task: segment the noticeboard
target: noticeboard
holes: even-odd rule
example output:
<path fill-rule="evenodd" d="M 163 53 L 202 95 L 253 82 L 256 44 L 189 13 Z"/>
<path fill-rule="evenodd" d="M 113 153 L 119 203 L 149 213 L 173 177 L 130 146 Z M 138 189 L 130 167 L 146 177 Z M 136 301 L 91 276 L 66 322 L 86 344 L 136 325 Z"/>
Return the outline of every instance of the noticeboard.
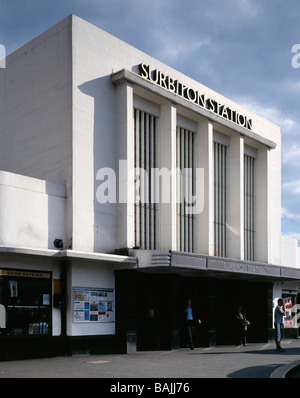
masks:
<path fill-rule="evenodd" d="M 73 287 L 73 323 L 82 323 L 111 322 L 115 322 L 114 297 L 114 289 L 104 288 L 91 288 Z"/>

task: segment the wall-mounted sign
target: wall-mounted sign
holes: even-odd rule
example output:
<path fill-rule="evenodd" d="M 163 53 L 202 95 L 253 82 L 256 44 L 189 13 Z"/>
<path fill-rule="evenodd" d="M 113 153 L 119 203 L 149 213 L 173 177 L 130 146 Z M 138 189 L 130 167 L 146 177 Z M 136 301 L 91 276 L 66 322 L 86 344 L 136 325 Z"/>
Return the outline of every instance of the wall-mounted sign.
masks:
<path fill-rule="evenodd" d="M 207 258 L 207 269 L 210 270 L 231 272 L 233 273 L 250 274 L 260 276 L 264 276 L 281 277 L 281 268 L 277 266 L 265 265 L 261 264 L 253 264 L 243 261 L 237 261 L 223 260 L 216 258 Z"/>
<path fill-rule="evenodd" d="M 36 278 L 44 278 L 48 279 L 51 278 L 51 273 L 46 272 L 42 272 L 28 271 L 22 270 L 4 269 L 0 269 L 0 277 L 6 276 L 11 277 L 17 277 Z"/>
<path fill-rule="evenodd" d="M 114 301 L 114 289 L 86 288 L 81 288 L 75 287 L 73 290 L 73 319 L 74 323 L 87 322 L 115 322 Z"/>
<path fill-rule="evenodd" d="M 140 76 L 159 86 L 196 104 L 226 119 L 251 131 L 252 129 L 252 119 L 247 118 L 247 116 L 243 115 L 212 98 L 207 98 L 206 95 L 200 92 L 169 76 L 156 69 L 152 69 L 149 65 L 142 63 L 139 66 Z"/>

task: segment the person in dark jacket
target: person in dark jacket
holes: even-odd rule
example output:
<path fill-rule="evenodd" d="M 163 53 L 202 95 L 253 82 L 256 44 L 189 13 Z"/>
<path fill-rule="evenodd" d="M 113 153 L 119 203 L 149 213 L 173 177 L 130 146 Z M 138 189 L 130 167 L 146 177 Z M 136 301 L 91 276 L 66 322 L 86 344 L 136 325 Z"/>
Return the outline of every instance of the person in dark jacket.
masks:
<path fill-rule="evenodd" d="M 185 321 L 188 339 L 188 343 L 191 350 L 195 349 L 194 348 L 195 336 L 195 324 L 201 324 L 201 320 L 196 316 L 196 312 L 194 311 L 193 311 L 191 299 L 187 299 L 187 304 L 185 310 Z"/>
<path fill-rule="evenodd" d="M 246 319 L 246 318 L 245 314 L 243 314 L 241 306 L 239 306 L 238 309 L 236 319 L 236 344 L 237 346 L 243 344 L 245 347 L 246 345 L 246 340 L 247 324 L 249 324 L 249 323 Z"/>

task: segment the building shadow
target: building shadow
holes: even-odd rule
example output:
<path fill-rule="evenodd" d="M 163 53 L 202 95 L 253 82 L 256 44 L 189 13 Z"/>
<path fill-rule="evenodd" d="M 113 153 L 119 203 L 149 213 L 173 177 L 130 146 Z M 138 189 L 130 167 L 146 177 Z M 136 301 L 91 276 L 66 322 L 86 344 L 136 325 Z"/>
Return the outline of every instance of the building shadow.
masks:
<path fill-rule="evenodd" d="M 193 355 L 217 355 L 215 356 L 224 355 L 240 354 L 259 355 L 270 355 L 291 356 L 300 356 L 300 347 L 293 348 L 289 348 L 285 349 L 285 352 L 277 352 L 275 348 L 275 344 L 274 343 L 274 348 L 267 349 L 253 350 L 248 350 L 243 348 L 240 350 L 239 348 L 233 349 L 230 351 L 218 351 L 218 347 L 216 347 L 216 351 L 198 352 L 193 353 Z M 281 345 L 284 347 L 284 344 Z"/>
<path fill-rule="evenodd" d="M 78 86 L 81 93 L 93 98 L 94 104 L 93 110 L 88 104 L 83 106 L 82 112 L 84 117 L 88 119 L 88 125 L 91 127 L 84 132 L 90 136 L 85 137 L 93 148 L 93 160 L 92 158 L 93 169 L 89 171 L 93 174 L 93 193 L 94 197 L 93 204 L 93 216 L 94 240 L 93 244 L 95 252 L 112 252 L 115 248 L 116 220 L 115 213 L 115 203 L 98 203 L 96 196 L 96 192 L 101 182 L 96 180 L 98 170 L 108 168 L 114 170 L 117 174 L 117 168 L 115 152 L 115 117 L 116 113 L 115 104 L 115 95 L 114 90 L 111 90 L 111 82 L 110 75 L 105 76 L 88 81 Z M 87 179 L 91 179 L 91 175 L 87 175 Z"/>
<path fill-rule="evenodd" d="M 268 365 L 264 365 L 247 367 L 234 372 L 228 374 L 227 377 L 230 378 L 269 378 L 272 372 L 278 367 L 282 365 L 283 364 L 272 364 Z"/>

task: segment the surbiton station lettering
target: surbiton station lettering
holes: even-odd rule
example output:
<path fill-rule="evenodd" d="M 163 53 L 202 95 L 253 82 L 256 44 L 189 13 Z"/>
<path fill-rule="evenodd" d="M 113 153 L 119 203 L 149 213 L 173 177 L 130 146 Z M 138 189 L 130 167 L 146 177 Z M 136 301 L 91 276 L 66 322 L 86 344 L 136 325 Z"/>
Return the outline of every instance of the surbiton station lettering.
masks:
<path fill-rule="evenodd" d="M 167 75 L 156 69 L 151 69 L 150 65 L 142 63 L 139 66 L 140 76 L 159 86 L 184 98 L 191 102 L 196 104 L 218 115 L 251 131 L 252 129 L 252 119 L 248 119 L 247 116 L 243 115 L 211 98 L 207 98 L 204 94 L 186 85 L 178 80 L 172 78 L 171 76 Z"/>

